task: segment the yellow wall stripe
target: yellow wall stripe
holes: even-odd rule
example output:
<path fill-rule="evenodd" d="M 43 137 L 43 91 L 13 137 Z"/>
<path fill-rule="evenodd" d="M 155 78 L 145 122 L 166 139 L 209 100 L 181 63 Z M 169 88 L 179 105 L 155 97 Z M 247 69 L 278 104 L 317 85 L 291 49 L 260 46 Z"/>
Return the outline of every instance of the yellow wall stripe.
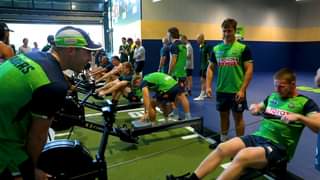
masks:
<path fill-rule="evenodd" d="M 308 28 L 302 28 L 298 30 L 300 31 L 297 31 L 297 41 L 320 41 L 320 27 L 312 27 Z"/>
<path fill-rule="evenodd" d="M 164 36 L 166 36 L 167 29 L 173 26 L 177 27 L 180 31 L 180 33 L 188 36 L 192 40 L 196 39 L 197 34 L 204 33 L 207 40 L 221 40 L 222 34 L 220 24 L 199 23 L 178 21 L 166 21 L 146 20 L 142 20 L 141 26 L 142 28 L 142 39 L 160 39 Z M 281 42 L 310 41 L 315 41 L 320 40 L 320 28 L 303 28 L 299 29 L 282 27 L 264 26 L 244 26 L 245 32 L 245 40 L 252 41 L 277 41 Z"/>

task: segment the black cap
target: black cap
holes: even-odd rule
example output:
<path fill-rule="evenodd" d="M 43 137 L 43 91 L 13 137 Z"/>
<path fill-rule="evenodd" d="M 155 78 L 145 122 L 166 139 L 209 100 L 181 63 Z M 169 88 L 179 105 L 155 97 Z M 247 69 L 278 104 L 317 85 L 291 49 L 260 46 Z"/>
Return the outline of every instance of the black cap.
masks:
<path fill-rule="evenodd" d="M 6 23 L 2 22 L 0 22 L 0 31 L 7 31 L 14 32 L 14 31 L 9 29 Z"/>

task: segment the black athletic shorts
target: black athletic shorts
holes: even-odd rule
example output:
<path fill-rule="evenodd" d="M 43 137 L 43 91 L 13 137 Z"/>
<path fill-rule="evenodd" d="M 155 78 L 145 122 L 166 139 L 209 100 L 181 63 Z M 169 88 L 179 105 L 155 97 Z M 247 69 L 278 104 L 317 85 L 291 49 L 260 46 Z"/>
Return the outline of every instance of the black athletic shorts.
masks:
<path fill-rule="evenodd" d="M 159 94 L 155 94 L 155 97 L 157 101 L 164 104 L 168 103 L 175 102 L 176 96 L 179 94 L 184 92 L 184 91 L 179 85 L 175 85 L 175 86 L 165 93 Z"/>
<path fill-rule="evenodd" d="M 240 137 L 246 146 L 247 147 L 263 147 L 265 150 L 266 159 L 268 160 L 268 166 L 272 167 L 273 166 L 279 162 L 285 160 L 287 160 L 287 153 L 285 147 L 279 144 L 274 143 L 266 138 L 254 135 L 247 135 Z"/>
<path fill-rule="evenodd" d="M 216 95 L 216 109 L 219 111 L 229 111 L 230 109 L 234 112 L 242 112 L 247 109 L 248 109 L 248 107 L 246 97 L 241 103 L 237 103 L 235 100 L 235 93 L 223 93 L 217 92 Z"/>
<path fill-rule="evenodd" d="M 194 69 L 186 69 L 186 72 L 187 76 L 192 76 L 193 70 Z"/>
<path fill-rule="evenodd" d="M 205 78 L 206 78 L 207 69 L 200 69 L 200 77 Z"/>
<path fill-rule="evenodd" d="M 184 91 L 186 82 L 186 77 L 177 77 L 173 76 L 173 77 L 177 82 L 178 80 L 178 84 Z"/>

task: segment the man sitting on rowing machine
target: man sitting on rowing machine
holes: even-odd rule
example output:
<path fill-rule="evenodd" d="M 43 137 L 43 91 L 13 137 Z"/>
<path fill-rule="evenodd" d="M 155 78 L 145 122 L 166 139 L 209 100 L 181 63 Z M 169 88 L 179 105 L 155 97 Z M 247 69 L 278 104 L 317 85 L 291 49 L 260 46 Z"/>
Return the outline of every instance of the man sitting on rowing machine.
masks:
<path fill-rule="evenodd" d="M 129 101 L 129 103 L 141 103 L 142 97 L 142 91 L 140 87 L 141 82 L 142 80 L 142 76 L 138 75 L 133 75 L 131 82 L 131 83 L 129 82 L 124 86 L 114 93 L 112 97 L 112 102 L 116 104 L 117 104 L 121 96 L 121 95 Z"/>
<path fill-rule="evenodd" d="M 147 75 L 143 78 L 141 85 L 145 110 L 145 115 L 143 121 L 147 119 L 151 121 L 152 123 L 156 123 L 156 106 L 160 107 L 160 108 L 164 114 L 166 120 L 168 116 L 172 109 L 176 109 L 175 102 L 179 101 L 182 105 L 185 117 L 183 117 L 187 120 L 191 119 L 190 109 L 188 100 L 184 93 L 184 88 L 180 87 L 177 81 L 170 76 L 164 73 L 159 72 L 155 72 Z M 150 92 L 154 92 L 155 94 L 152 99 L 151 95 L 150 97 Z"/>
<path fill-rule="evenodd" d="M 230 157 L 234 157 L 231 164 L 217 179 L 222 180 L 238 179 L 246 168 L 262 169 L 274 166 L 277 162 L 285 160 L 289 161 L 293 156 L 301 134 L 304 127 L 306 126 L 315 132 L 319 132 L 320 118 L 319 108 L 312 99 L 297 93 L 296 86 L 296 77 L 294 72 L 290 69 L 284 68 L 275 73 L 274 78 L 274 83 L 275 91 L 261 103 L 251 105 L 250 110 L 253 115 L 265 114 L 261 122 L 260 127 L 257 131 L 250 135 L 240 137 L 236 137 L 218 145 L 216 149 L 205 158 L 205 159 L 192 174 L 178 177 L 171 175 L 167 176 L 167 180 L 195 180 L 202 179 L 211 172 L 215 170 L 224 159 Z"/>
<path fill-rule="evenodd" d="M 98 82 L 102 81 L 109 82 L 117 78 L 120 74 L 121 68 L 122 68 L 122 64 L 118 56 L 113 56 L 111 59 L 111 61 L 112 65 L 108 66 L 105 68 L 96 68 L 91 71 L 90 75 Z"/>
<path fill-rule="evenodd" d="M 104 96 L 108 94 L 112 93 L 112 99 L 115 100 L 115 95 L 120 92 L 129 85 L 132 79 L 133 73 L 133 69 L 131 64 L 127 62 L 123 63 L 121 68 L 119 72 L 120 74 L 120 76 L 116 79 L 108 83 L 102 87 L 97 89 L 96 92 L 97 92 L 99 96 Z"/>

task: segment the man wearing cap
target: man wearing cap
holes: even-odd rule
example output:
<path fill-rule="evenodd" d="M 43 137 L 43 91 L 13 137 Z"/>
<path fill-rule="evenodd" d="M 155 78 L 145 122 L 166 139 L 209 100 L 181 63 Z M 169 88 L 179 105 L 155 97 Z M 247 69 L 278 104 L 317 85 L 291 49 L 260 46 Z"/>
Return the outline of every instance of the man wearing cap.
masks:
<path fill-rule="evenodd" d="M 86 32 L 81 29 L 69 26 L 66 26 L 58 31 L 55 36 L 55 45 L 50 53 L 42 52 L 32 52 L 25 54 L 20 54 L 8 60 L 0 66 L 0 82 L 2 86 L 0 90 L 0 95 L 1 99 L 0 104 L 0 179 L 11 179 L 17 176 L 26 179 L 47 179 L 47 174 L 36 168 L 37 160 L 46 141 L 51 120 L 57 110 L 59 110 L 65 98 L 68 88 L 68 83 L 66 82 L 62 71 L 68 69 L 80 72 L 91 58 L 91 51 L 101 49 L 99 45 L 94 44 Z"/>
<path fill-rule="evenodd" d="M 46 52 L 48 52 L 54 44 L 54 36 L 52 35 L 48 35 L 47 40 L 47 44 L 43 47 L 41 51 Z"/>
<path fill-rule="evenodd" d="M 6 23 L 0 22 L 0 64 L 5 60 L 13 56 L 14 55 L 14 51 L 13 50 L 9 44 L 9 34 L 10 30 L 12 33 L 13 31 L 9 29 Z"/>

